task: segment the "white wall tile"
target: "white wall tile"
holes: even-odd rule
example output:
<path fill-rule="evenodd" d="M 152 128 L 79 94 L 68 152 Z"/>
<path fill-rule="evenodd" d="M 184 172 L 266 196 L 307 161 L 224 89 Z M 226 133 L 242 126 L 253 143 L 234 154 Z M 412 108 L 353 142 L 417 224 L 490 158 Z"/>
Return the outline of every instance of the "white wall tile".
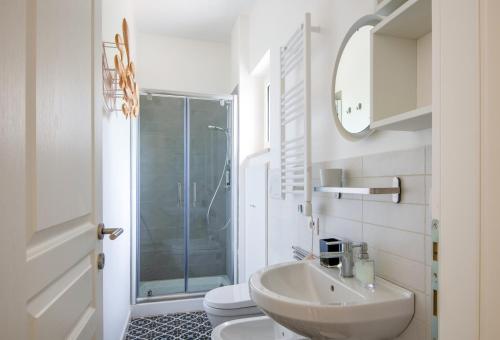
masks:
<path fill-rule="evenodd" d="M 432 195 L 432 176 L 430 175 L 426 175 L 425 178 L 425 202 L 426 204 L 430 204 Z"/>
<path fill-rule="evenodd" d="M 363 224 L 363 237 L 365 242 L 367 242 L 370 248 L 376 248 L 405 258 L 423 263 L 425 263 L 425 252 L 424 235 L 400 230 L 367 224 Z"/>
<path fill-rule="evenodd" d="M 433 246 L 432 237 L 427 235 L 425 237 L 425 257 L 426 261 L 425 262 L 426 266 L 431 266 L 432 264 Z"/>
<path fill-rule="evenodd" d="M 425 285 L 426 277 L 424 264 L 413 261 L 394 255 L 385 252 L 377 249 L 372 249 L 372 255 L 375 260 L 375 267 L 378 275 L 388 280 L 399 284 L 411 290 L 415 289 L 425 293 Z"/>
<path fill-rule="evenodd" d="M 369 201 L 363 201 L 363 220 L 367 223 L 391 227 L 418 233 L 424 233 L 425 227 L 425 205 L 399 204 Z"/>
<path fill-rule="evenodd" d="M 332 217 L 323 215 L 320 219 L 320 235 L 331 237 L 337 236 L 341 238 L 345 238 L 354 241 L 362 241 L 362 223 L 357 221 L 349 220 L 341 218 Z"/>
<path fill-rule="evenodd" d="M 431 235 L 432 223 L 432 212 L 431 205 L 426 205 L 425 210 L 425 234 L 427 235 Z"/>
<path fill-rule="evenodd" d="M 432 147 L 431 145 L 427 145 L 425 149 L 426 157 L 425 166 L 426 170 L 426 174 L 432 174 Z"/>
<path fill-rule="evenodd" d="M 402 151 L 398 151 L 367 156 L 363 157 L 363 177 L 382 176 L 420 175 L 425 174 L 425 147 L 415 149 Z"/>
<path fill-rule="evenodd" d="M 313 201 L 313 213 L 320 215 L 326 215 L 344 218 L 358 221 L 362 220 L 362 200 L 337 199 L 332 197 L 317 197 L 317 199 Z"/>
<path fill-rule="evenodd" d="M 346 178 L 361 177 L 362 175 L 362 157 L 356 157 L 352 158 L 338 160 L 321 162 L 314 164 L 312 170 L 312 174 L 313 178 L 319 178 L 319 169 L 325 169 L 334 168 L 343 169 L 343 174 Z"/>

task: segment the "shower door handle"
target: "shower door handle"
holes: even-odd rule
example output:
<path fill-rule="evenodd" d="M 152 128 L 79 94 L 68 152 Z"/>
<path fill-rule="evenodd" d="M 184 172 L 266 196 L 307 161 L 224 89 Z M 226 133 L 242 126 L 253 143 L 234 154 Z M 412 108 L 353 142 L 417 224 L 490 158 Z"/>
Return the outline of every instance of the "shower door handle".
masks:
<path fill-rule="evenodd" d="M 193 182 L 193 207 L 196 207 L 197 205 L 197 182 Z"/>
<path fill-rule="evenodd" d="M 177 184 L 178 189 L 177 192 L 177 206 L 180 207 L 182 206 L 182 185 L 179 181 Z"/>

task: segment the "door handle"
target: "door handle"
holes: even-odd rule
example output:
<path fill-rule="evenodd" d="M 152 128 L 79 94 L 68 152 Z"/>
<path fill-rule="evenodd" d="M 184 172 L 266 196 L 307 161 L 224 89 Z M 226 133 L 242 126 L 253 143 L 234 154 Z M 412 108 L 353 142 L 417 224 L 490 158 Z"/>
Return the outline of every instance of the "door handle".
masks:
<path fill-rule="evenodd" d="M 193 182 L 193 207 L 196 207 L 197 205 L 197 182 Z"/>
<path fill-rule="evenodd" d="M 104 224 L 100 223 L 98 226 L 98 239 L 101 240 L 103 239 L 105 235 L 109 235 L 109 240 L 114 240 L 118 237 L 124 232 L 123 228 L 106 228 Z"/>
<path fill-rule="evenodd" d="M 177 193 L 177 206 L 180 207 L 181 207 L 182 203 L 182 186 L 180 182 L 177 183 L 178 188 Z"/>

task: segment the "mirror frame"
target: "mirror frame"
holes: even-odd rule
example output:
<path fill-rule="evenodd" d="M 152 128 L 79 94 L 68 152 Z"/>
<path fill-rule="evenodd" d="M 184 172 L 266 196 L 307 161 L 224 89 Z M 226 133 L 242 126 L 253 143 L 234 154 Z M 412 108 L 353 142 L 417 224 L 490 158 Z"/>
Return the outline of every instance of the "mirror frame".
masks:
<path fill-rule="evenodd" d="M 332 88 L 330 93 L 332 109 L 336 126 L 343 137 L 349 140 L 359 140 L 369 135 L 374 132 L 369 125 L 362 131 L 355 133 L 350 132 L 344 128 L 338 117 L 335 101 L 335 93 L 336 79 L 340 62 L 345 48 L 353 35 L 361 28 L 365 26 L 375 26 L 382 21 L 382 17 L 375 15 L 366 15 L 357 20 L 349 29 L 344 38 L 340 46 L 336 59 L 332 80 Z"/>

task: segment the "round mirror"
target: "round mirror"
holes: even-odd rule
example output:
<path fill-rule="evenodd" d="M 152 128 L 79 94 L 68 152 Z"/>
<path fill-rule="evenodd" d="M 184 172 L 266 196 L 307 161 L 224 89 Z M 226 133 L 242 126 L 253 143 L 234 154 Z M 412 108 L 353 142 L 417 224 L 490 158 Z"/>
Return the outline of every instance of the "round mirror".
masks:
<path fill-rule="evenodd" d="M 376 15 L 368 15 L 360 19 L 351 27 L 341 45 L 336 61 L 333 78 L 332 105 L 336 124 L 344 137 L 349 138 L 360 138 L 368 135 L 371 131 L 369 126 L 370 122 L 371 92 L 370 88 L 371 70 L 370 36 L 372 28 L 382 20 Z"/>

